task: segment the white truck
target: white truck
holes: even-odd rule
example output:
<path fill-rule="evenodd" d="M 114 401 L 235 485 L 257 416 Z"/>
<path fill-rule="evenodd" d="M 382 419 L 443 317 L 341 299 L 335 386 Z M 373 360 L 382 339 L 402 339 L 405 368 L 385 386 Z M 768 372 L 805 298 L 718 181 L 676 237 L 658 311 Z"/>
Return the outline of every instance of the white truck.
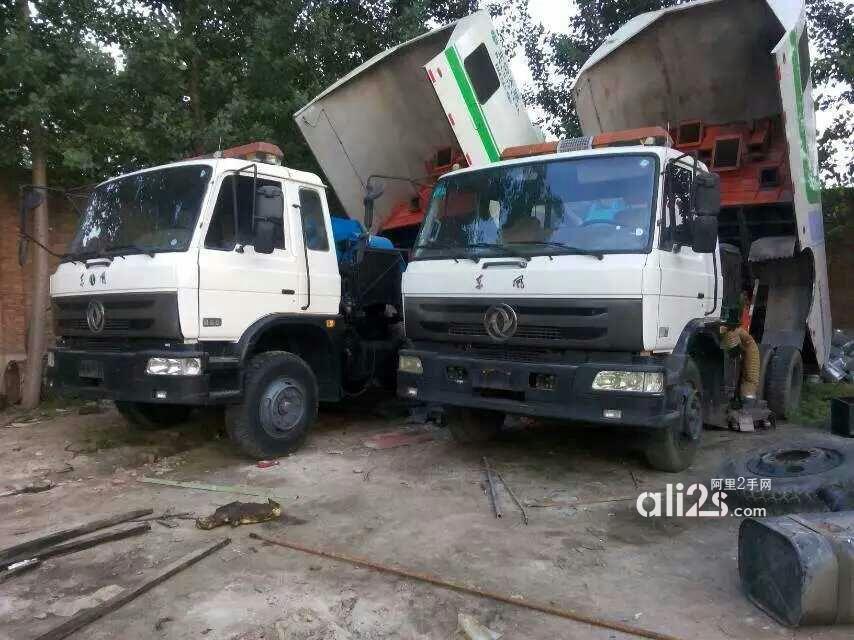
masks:
<path fill-rule="evenodd" d="M 791 413 L 799 400 L 804 364 L 819 369 L 827 354 L 830 323 L 803 5 L 788 1 L 706 0 L 638 16 L 605 41 L 582 69 L 573 90 L 586 137 L 504 150 L 504 161 L 445 174 L 437 183 L 403 281 L 406 345 L 399 355 L 398 395 L 446 406 L 452 432 L 463 441 L 483 439 L 498 431 L 508 413 L 635 427 L 647 431 L 646 456 L 654 468 L 675 472 L 689 467 L 698 450 L 704 423 L 747 429 Z"/>
<path fill-rule="evenodd" d="M 402 177 L 403 181 L 387 181 L 387 193 L 376 203 L 378 216 L 389 216 L 396 201 L 407 220 L 395 227 L 414 235 L 420 221 L 417 203 L 410 202 L 424 182 L 425 162 L 446 155 L 445 165 L 476 165 L 498 159 L 497 148 L 539 141 L 497 45 L 489 15 L 480 12 L 380 54 L 326 90 L 295 116 L 352 220 L 331 216 L 324 184 L 317 175 L 283 167 L 281 151 L 269 143 L 253 143 L 201 158 L 160 166 L 111 179 L 96 187 L 83 213 L 73 242 L 50 282 L 57 345 L 48 355 L 48 378 L 60 391 L 112 399 L 131 424 L 147 429 L 183 421 L 194 406 L 223 406 L 228 434 L 242 451 L 255 458 L 282 454 L 299 446 L 314 420 L 320 401 L 338 401 L 377 383 L 394 390 L 396 350 L 401 341 L 400 278 L 405 263 L 401 251 L 376 247 L 375 238 L 362 233 L 364 189 L 374 174 Z M 454 66 L 448 76 L 433 76 L 436 58 Z"/>
<path fill-rule="evenodd" d="M 351 247 L 335 247 L 324 185 L 316 175 L 280 166 L 281 152 L 269 143 L 255 143 L 221 152 L 219 157 L 192 159 L 127 174 L 97 185 L 82 216 L 74 240 L 50 282 L 57 344 L 48 356 L 48 378 L 56 388 L 84 396 L 110 398 L 131 424 L 150 429 L 183 421 L 194 406 L 219 405 L 224 407 L 229 436 L 244 453 L 257 458 L 282 454 L 299 446 L 315 418 L 319 401 L 337 401 L 380 379 L 393 389 L 402 260 L 399 251 L 371 248 L 366 237 L 354 240 Z"/>

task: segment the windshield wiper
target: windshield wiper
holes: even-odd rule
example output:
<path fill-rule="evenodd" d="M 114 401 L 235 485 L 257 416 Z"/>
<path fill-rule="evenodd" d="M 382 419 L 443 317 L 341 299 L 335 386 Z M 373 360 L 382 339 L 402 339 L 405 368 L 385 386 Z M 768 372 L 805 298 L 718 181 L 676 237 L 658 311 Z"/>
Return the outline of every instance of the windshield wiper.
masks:
<path fill-rule="evenodd" d="M 414 245 L 412 249 L 427 249 L 450 250 L 462 250 L 467 247 L 443 242 L 435 242 L 423 243 Z M 479 260 L 477 257 L 462 254 L 460 255 L 454 255 L 448 256 L 452 259 L 457 260 L 461 258 L 464 259 L 469 259 L 478 264 Z"/>
<path fill-rule="evenodd" d="M 541 246 L 550 246 L 559 248 L 568 253 L 580 255 L 589 255 L 595 257 L 599 260 L 603 260 L 605 254 L 601 251 L 587 249 L 570 245 L 565 243 L 553 241 L 521 241 L 506 243 L 511 245 L 526 244 Z"/>
<path fill-rule="evenodd" d="M 466 248 L 481 248 L 494 249 L 502 252 L 503 255 L 512 256 L 519 256 L 526 260 L 530 260 L 530 256 L 521 253 L 510 248 L 505 244 L 482 242 L 478 242 L 466 245 Z M 506 243 L 510 245 L 515 243 Z"/>
<path fill-rule="evenodd" d="M 120 251 L 130 250 L 134 252 L 147 255 L 151 257 L 155 257 L 156 253 L 153 249 L 147 248 L 134 244 L 127 244 L 121 245 L 112 246 L 105 250 L 105 255 L 115 254 Z"/>
<path fill-rule="evenodd" d="M 88 259 L 100 257 L 106 257 L 102 251 L 98 250 L 90 250 L 92 251 L 69 252 L 62 255 L 61 261 L 69 261 L 73 263 L 78 262 L 82 262 Z"/>

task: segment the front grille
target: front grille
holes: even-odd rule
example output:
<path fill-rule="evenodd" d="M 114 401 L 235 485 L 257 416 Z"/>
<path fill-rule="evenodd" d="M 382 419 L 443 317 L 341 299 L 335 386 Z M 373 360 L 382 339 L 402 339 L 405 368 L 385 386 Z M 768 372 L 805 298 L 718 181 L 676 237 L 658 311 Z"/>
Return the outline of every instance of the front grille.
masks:
<path fill-rule="evenodd" d="M 406 301 L 405 317 L 407 337 L 414 341 L 426 341 L 465 344 L 502 348 L 506 345 L 528 349 L 567 350 L 636 351 L 643 349 L 642 299 L 534 298 L 427 298 L 409 297 Z M 513 335 L 499 345 L 488 333 L 484 325 L 484 317 L 488 310 L 495 305 L 509 305 L 516 314 L 517 326 Z"/>
<path fill-rule="evenodd" d="M 588 327 L 559 327 L 522 325 L 517 328 L 514 334 L 515 338 L 538 340 L 589 340 L 604 336 L 606 332 L 606 328 Z M 431 331 L 446 332 L 450 336 L 489 336 L 483 324 L 469 323 L 421 323 Z"/>
<path fill-rule="evenodd" d="M 125 331 L 138 330 L 142 331 L 150 328 L 153 324 L 154 320 L 150 318 L 134 319 L 106 319 L 103 331 Z M 62 319 L 58 320 L 58 325 L 62 330 L 89 331 L 88 322 L 84 319 L 71 318 L 73 319 Z"/>
<path fill-rule="evenodd" d="M 55 331 L 56 336 L 97 338 L 103 337 L 176 339 L 182 337 L 179 324 L 177 297 L 176 292 L 142 292 L 127 294 L 98 293 L 53 298 Z M 93 301 L 101 303 L 104 309 L 104 327 L 96 334 L 90 330 L 87 320 L 87 310 Z"/>

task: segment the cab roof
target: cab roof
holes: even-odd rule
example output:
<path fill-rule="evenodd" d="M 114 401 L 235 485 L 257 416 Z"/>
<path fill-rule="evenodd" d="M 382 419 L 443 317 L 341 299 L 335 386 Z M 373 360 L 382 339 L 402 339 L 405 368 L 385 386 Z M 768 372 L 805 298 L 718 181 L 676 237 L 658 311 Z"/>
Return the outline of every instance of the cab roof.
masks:
<path fill-rule="evenodd" d="M 149 167 L 110 178 L 102 182 L 98 186 L 120 179 L 146 172 L 183 166 L 202 165 L 211 166 L 215 173 L 220 173 L 242 169 L 248 174 L 251 170 L 251 165 L 255 164 L 258 168 L 258 174 L 298 182 L 325 189 L 327 187 L 316 174 L 293 169 L 279 165 L 260 162 L 251 162 L 244 159 L 222 158 L 198 158 Z"/>

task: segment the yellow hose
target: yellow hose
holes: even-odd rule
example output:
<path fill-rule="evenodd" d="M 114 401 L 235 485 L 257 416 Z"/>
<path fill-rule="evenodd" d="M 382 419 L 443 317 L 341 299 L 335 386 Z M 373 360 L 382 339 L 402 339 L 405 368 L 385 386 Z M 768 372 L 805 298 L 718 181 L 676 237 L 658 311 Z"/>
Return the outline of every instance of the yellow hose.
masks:
<path fill-rule="evenodd" d="M 744 357 L 741 376 L 740 393 L 743 398 L 755 398 L 759 384 L 761 361 L 759 347 L 748 331 L 741 327 L 737 327 L 723 332 L 721 339 L 722 346 L 727 350 L 731 350 L 740 344 L 744 353 Z"/>

